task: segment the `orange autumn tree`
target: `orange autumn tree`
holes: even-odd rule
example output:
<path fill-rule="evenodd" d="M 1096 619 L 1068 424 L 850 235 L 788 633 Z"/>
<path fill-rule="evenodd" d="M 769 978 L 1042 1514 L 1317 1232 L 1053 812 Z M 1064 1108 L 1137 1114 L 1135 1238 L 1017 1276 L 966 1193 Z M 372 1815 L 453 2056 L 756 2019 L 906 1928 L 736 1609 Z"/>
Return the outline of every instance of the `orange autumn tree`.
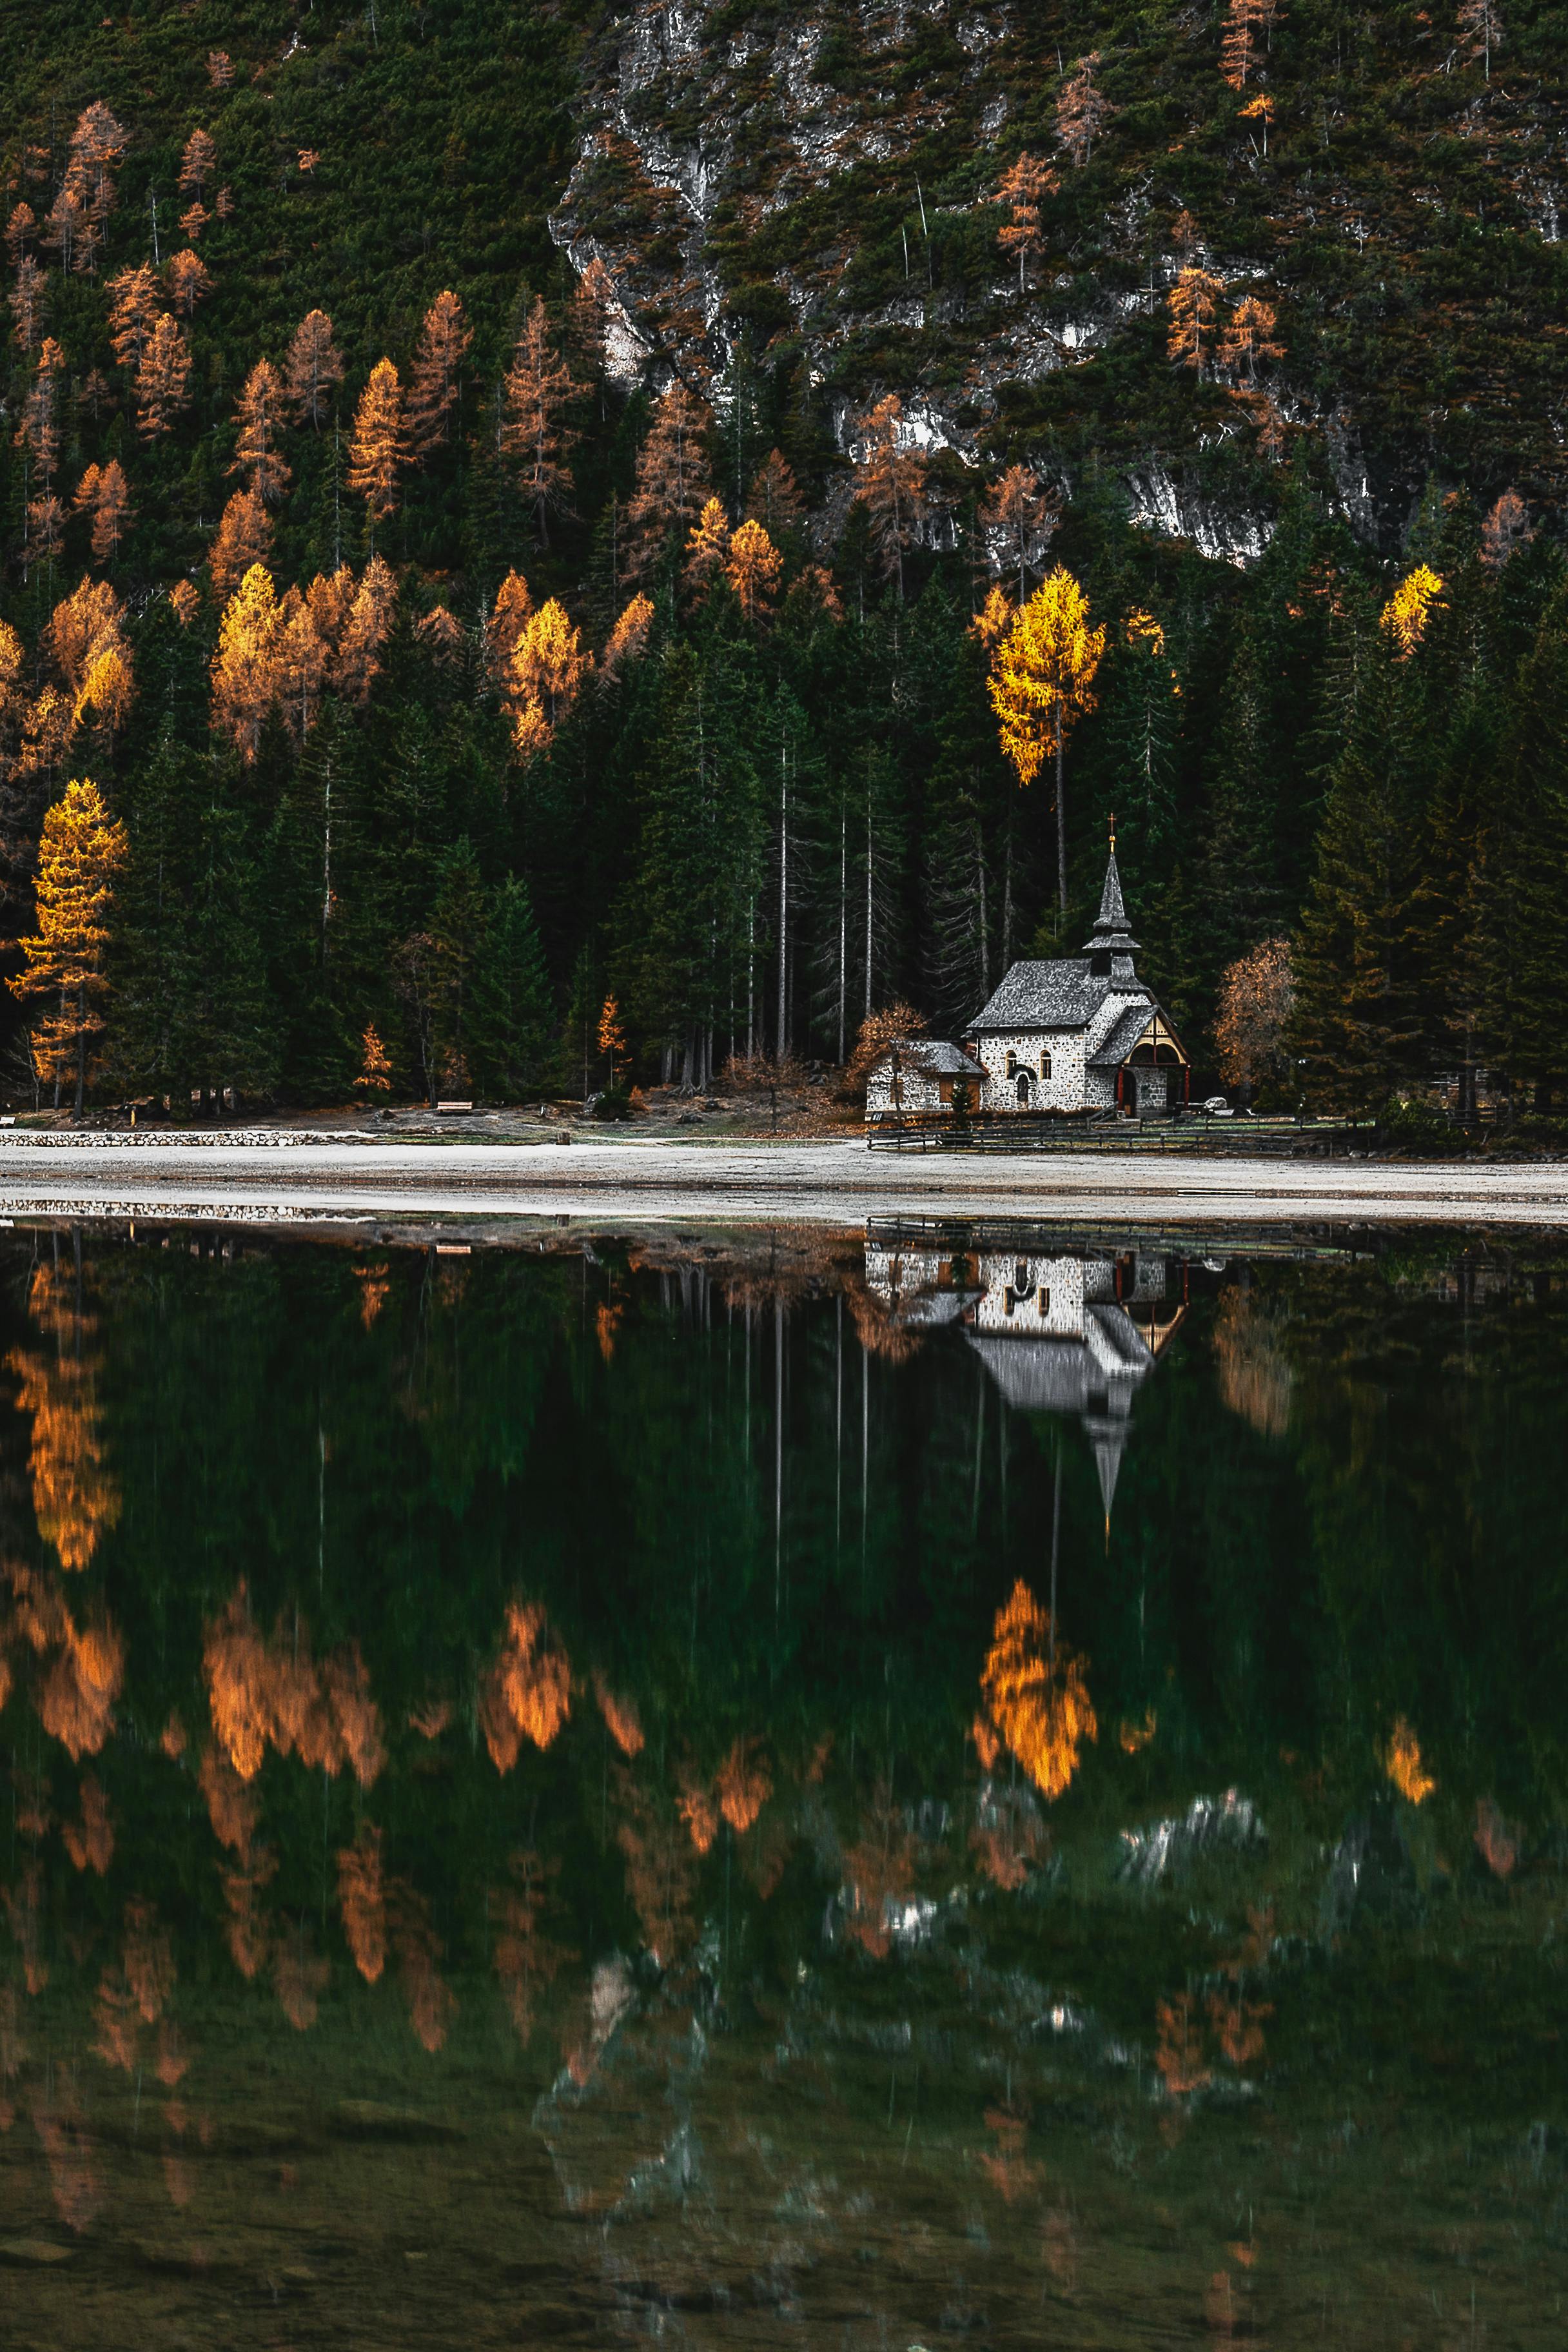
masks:
<path fill-rule="evenodd" d="M 1098 1720 L 1085 1682 L 1085 1662 L 1058 1641 L 1050 1617 L 1020 1580 L 994 1621 L 994 1638 L 980 1676 L 984 1709 L 975 1719 L 973 1735 L 984 1766 L 992 1769 L 1004 1747 L 1009 1750 L 1048 1801 L 1062 1795 L 1076 1775 L 1082 1744 L 1098 1739 Z"/>
<path fill-rule="evenodd" d="M 566 514 L 571 510 L 571 477 L 564 454 L 578 436 L 566 425 L 564 413 L 576 390 L 567 365 L 551 347 L 542 299 L 534 299 L 503 385 L 504 411 L 500 437 L 502 452 L 511 459 L 519 490 L 533 514 L 539 544 L 548 546 L 548 520 L 551 513 Z"/>
<path fill-rule="evenodd" d="M 23 1006 L 35 1009 L 29 1030 L 36 1067 L 53 1081 L 57 1108 L 63 1081 L 74 1072 L 76 1116 L 82 1117 L 90 1045 L 103 1027 L 101 1006 L 108 987 L 103 967 L 109 941 L 108 915 L 115 877 L 124 861 L 128 846 L 124 829 L 111 818 L 97 785 L 90 779 L 73 779 L 45 817 L 39 846 L 37 890 L 37 931 L 20 941 L 26 967 L 6 983 Z"/>
<path fill-rule="evenodd" d="M 17 1349 L 6 1358 L 6 1369 L 18 1379 L 17 1410 L 33 1417 L 28 1468 L 38 1534 L 54 1548 L 63 1569 L 75 1571 L 89 1565 L 102 1535 L 117 1524 L 122 1505 L 120 1491 L 104 1460 L 101 1410 L 96 1390 L 102 1355 L 92 1344 L 97 1319 L 84 1310 L 76 1278 L 45 1262 L 34 1268 L 28 1305 L 43 1342 L 35 1349 Z"/>
<path fill-rule="evenodd" d="M 447 439 L 449 420 L 458 402 L 460 369 L 472 341 L 458 297 L 448 289 L 441 292 L 426 314 L 410 373 L 405 415 L 409 453 L 417 463 Z"/>
<path fill-rule="evenodd" d="M 247 487 L 268 507 L 279 503 L 291 479 L 291 469 L 280 455 L 279 443 L 285 429 L 286 381 L 265 357 L 251 368 L 237 404 L 237 433 L 234 456 L 227 471 L 247 477 Z"/>
<path fill-rule="evenodd" d="M 1059 519 L 1060 499 L 1042 488 L 1031 468 L 1015 463 L 988 491 L 980 507 L 979 520 L 988 541 L 994 541 L 1005 553 L 1009 567 L 1017 564 L 1017 599 L 1021 604 L 1026 595 L 1028 572 L 1038 572 Z"/>
<path fill-rule="evenodd" d="M 625 570 L 633 580 L 641 576 L 656 564 L 673 531 L 686 539 L 711 492 L 711 479 L 703 441 L 713 422 L 711 411 L 678 378 L 658 405 L 650 432 L 638 455 L 635 490 L 626 513 L 630 541 Z"/>
<path fill-rule="evenodd" d="M 213 690 L 212 716 L 215 726 L 230 740 L 247 765 L 256 759 L 267 718 L 278 696 L 279 682 L 276 641 L 279 625 L 278 604 L 272 577 L 258 562 L 248 568 L 225 610 L 211 669 Z"/>
<path fill-rule="evenodd" d="M 163 312 L 154 321 L 136 375 L 134 392 L 138 412 L 137 429 L 149 440 L 171 432 L 175 415 L 185 404 L 191 369 L 190 353 L 180 327 L 173 316 Z"/>
<path fill-rule="evenodd" d="M 776 597 L 784 562 L 763 526 L 754 520 L 746 520 L 732 533 L 723 571 L 747 622 L 754 625 L 767 619 Z"/>
<path fill-rule="evenodd" d="M 1225 289 L 1221 278 L 1195 263 L 1182 268 L 1166 299 L 1170 321 L 1167 341 L 1168 356 L 1179 365 L 1192 367 L 1200 383 L 1212 356 L 1218 302 Z"/>
<path fill-rule="evenodd" d="M 118 362 L 134 373 L 140 370 L 155 323 L 162 310 L 162 294 L 157 277 L 149 264 L 124 270 L 109 282 L 110 344 Z"/>
<path fill-rule="evenodd" d="M 896 577 L 900 599 L 903 594 L 903 554 L 915 541 L 925 510 L 926 465 L 922 453 L 904 440 L 902 403 L 898 394 L 889 394 L 858 421 L 857 433 L 865 449 L 852 498 L 866 512 L 869 540 L 884 573 Z"/>
<path fill-rule="evenodd" d="M 72 501 L 76 510 L 91 516 L 91 549 L 95 560 L 102 563 L 117 551 L 120 539 L 131 520 L 133 511 L 126 478 L 118 459 L 111 458 L 104 466 L 89 465 L 83 476 Z"/>
<path fill-rule="evenodd" d="M 335 346 L 331 320 L 317 308 L 309 312 L 294 331 L 285 358 L 284 372 L 295 423 L 320 431 L 322 421 L 330 413 L 331 396 L 344 374 L 344 363 Z"/>
<path fill-rule="evenodd" d="M 1058 141 L 1067 150 L 1074 165 L 1080 167 L 1088 161 L 1095 139 L 1100 136 L 1107 121 L 1117 111 L 1100 89 L 1097 78 L 1101 54 L 1097 49 L 1078 59 L 1071 74 L 1063 80 L 1054 109 Z"/>
<path fill-rule="evenodd" d="M 508 662 L 505 676 L 505 698 L 511 715 L 513 738 L 518 753 L 525 758 L 548 748 L 562 719 L 569 710 L 592 664 L 592 656 L 582 646 L 580 631 L 573 625 L 559 601 L 552 598 L 528 617 Z"/>
<path fill-rule="evenodd" d="M 1026 154 L 1020 156 L 1003 177 L 994 201 L 1008 207 L 1010 216 L 998 232 L 997 241 L 1005 252 L 1017 257 L 1019 296 L 1026 294 L 1026 272 L 1043 259 L 1046 248 L 1040 207 L 1045 198 L 1058 192 L 1059 181 L 1050 166 Z"/>
<path fill-rule="evenodd" d="M 214 279 L 197 254 L 191 249 L 183 249 L 171 256 L 164 271 L 170 295 L 176 310 L 188 320 L 194 318 L 195 304 L 213 290 Z"/>
<path fill-rule="evenodd" d="M 717 497 L 709 497 L 688 540 L 681 584 L 695 603 L 704 603 L 714 583 L 723 570 L 730 551 L 731 531 L 723 505 Z"/>
<path fill-rule="evenodd" d="M 253 488 L 237 492 L 229 500 L 220 520 L 218 530 L 209 548 L 207 560 L 214 588 L 226 596 L 253 565 L 265 565 L 270 562 L 275 528 L 259 495 Z"/>
<path fill-rule="evenodd" d="M 398 478 L 407 461 L 403 392 L 396 369 L 388 358 L 377 361 L 358 406 L 350 444 L 349 488 L 365 499 L 372 531 L 395 510 L 398 500 Z"/>
<path fill-rule="evenodd" d="M 1055 750 L 1058 908 L 1065 918 L 1067 908 L 1067 864 L 1064 770 L 1065 743 L 1072 724 L 1097 706 L 1091 686 L 1105 647 L 1106 629 L 1091 627 L 1087 597 L 1073 575 L 1058 564 L 1019 612 L 994 650 L 988 684 L 992 704 L 1000 723 L 1001 748 L 1025 786 L 1037 775 L 1047 751 Z"/>
<path fill-rule="evenodd" d="M 747 495 L 745 519 L 759 521 L 773 539 L 797 528 L 804 520 L 805 508 L 795 473 L 777 448 L 773 448 L 755 476 Z"/>
<path fill-rule="evenodd" d="M 216 142 L 205 130 L 198 127 L 192 131 L 184 149 L 177 184 L 181 191 L 200 196 L 205 194 L 207 182 L 216 167 Z"/>

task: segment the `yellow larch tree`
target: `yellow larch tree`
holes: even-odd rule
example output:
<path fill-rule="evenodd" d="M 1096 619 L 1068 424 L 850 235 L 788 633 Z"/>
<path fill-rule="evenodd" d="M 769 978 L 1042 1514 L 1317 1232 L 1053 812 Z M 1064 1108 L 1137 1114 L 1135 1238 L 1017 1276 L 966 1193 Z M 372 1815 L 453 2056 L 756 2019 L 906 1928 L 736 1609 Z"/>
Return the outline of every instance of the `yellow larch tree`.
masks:
<path fill-rule="evenodd" d="M 403 391 L 396 369 L 388 358 L 377 361 L 358 405 L 350 446 L 349 488 L 365 499 L 372 530 L 395 511 L 398 501 L 398 478 L 407 460 L 403 413 Z"/>
<path fill-rule="evenodd" d="M 1075 721 L 1096 707 L 1092 683 L 1104 650 L 1106 631 L 1091 625 L 1088 601 L 1078 581 L 1058 564 L 1018 613 L 994 650 L 988 684 L 992 704 L 1000 723 L 1001 746 L 1024 786 L 1035 780 L 1048 751 L 1055 751 L 1058 907 L 1064 918 L 1068 905 L 1064 764 L 1066 738 Z"/>
<path fill-rule="evenodd" d="M 458 296 L 447 289 L 439 294 L 426 314 L 412 365 L 405 414 L 410 456 L 416 462 L 422 460 L 448 437 L 450 417 L 458 403 L 461 368 L 472 341 Z"/>
<path fill-rule="evenodd" d="M 614 625 L 600 664 L 601 681 L 612 683 L 645 652 L 656 611 L 652 599 L 639 593 L 631 599 Z"/>
<path fill-rule="evenodd" d="M 508 665 L 507 685 L 515 748 L 523 758 L 546 749 L 575 698 L 593 659 L 582 646 L 580 631 L 572 625 L 560 602 L 552 598 L 531 614 Z"/>
<path fill-rule="evenodd" d="M 708 498 L 688 539 L 682 572 L 682 585 L 687 594 L 697 604 L 705 601 L 715 581 L 722 572 L 730 551 L 731 530 L 723 505 L 716 496 Z"/>
<path fill-rule="evenodd" d="M 504 701 L 511 656 L 534 609 L 534 602 L 524 576 L 513 570 L 502 579 L 486 625 L 485 661 L 492 685 L 501 691 Z"/>
<path fill-rule="evenodd" d="M 247 570 L 222 614 L 217 649 L 212 661 L 213 724 L 232 741 L 247 765 L 255 761 L 267 719 L 278 698 L 279 680 L 278 656 L 279 608 L 272 577 L 258 562 Z"/>
<path fill-rule="evenodd" d="M 1440 604 L 1444 581 L 1429 566 L 1421 562 L 1400 583 L 1380 614 L 1381 625 L 1398 659 L 1407 660 L 1422 643 L 1432 610 Z"/>
<path fill-rule="evenodd" d="M 74 1071 L 77 1117 L 82 1115 L 90 1043 L 103 1027 L 101 1005 L 107 988 L 103 967 L 109 941 L 108 917 L 115 876 L 125 858 L 128 843 L 122 827 L 111 817 L 97 785 L 89 779 L 73 779 L 45 817 L 39 846 L 37 890 L 37 931 L 20 941 L 26 967 L 6 983 L 22 1004 L 36 1008 L 30 1028 L 36 1067 L 53 1078 L 58 1106 L 63 1081 Z"/>
<path fill-rule="evenodd" d="M 552 512 L 564 514 L 571 510 L 571 476 L 563 457 L 577 436 L 565 422 L 565 409 L 576 392 L 569 368 L 550 343 L 542 299 L 535 299 L 503 383 L 504 410 L 500 431 L 500 449 L 511 459 L 520 493 L 533 511 L 540 545 L 548 545 L 548 517 Z"/>
<path fill-rule="evenodd" d="M 1218 303 L 1225 290 L 1222 279 L 1204 268 L 1194 263 L 1182 268 L 1166 299 L 1170 322 L 1167 341 L 1168 356 L 1177 364 L 1192 367 L 1200 383 L 1212 357 Z"/>
<path fill-rule="evenodd" d="M 763 526 L 755 520 L 746 520 L 733 532 L 724 567 L 725 575 L 739 602 L 743 616 L 749 624 L 759 624 L 769 616 L 775 600 L 783 571 L 783 559 Z"/>

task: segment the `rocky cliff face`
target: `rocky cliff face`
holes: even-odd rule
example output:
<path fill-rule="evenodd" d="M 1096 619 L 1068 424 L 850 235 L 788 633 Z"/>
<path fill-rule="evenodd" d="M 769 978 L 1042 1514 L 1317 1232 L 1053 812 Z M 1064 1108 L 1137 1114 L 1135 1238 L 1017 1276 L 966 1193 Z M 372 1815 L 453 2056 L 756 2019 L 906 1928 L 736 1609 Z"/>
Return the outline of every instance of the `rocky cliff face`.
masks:
<path fill-rule="evenodd" d="M 902 396 L 905 436 L 949 457 L 955 482 L 1019 457 L 1070 488 L 1089 466 L 1112 468 L 1136 520 L 1243 562 L 1265 545 L 1284 465 L 1304 450 L 1358 532 L 1394 542 L 1429 477 L 1554 503 L 1563 486 L 1567 276 L 1561 242 L 1568 47 L 1557 9 L 1521 5 L 1504 26 L 1482 4 L 1354 13 L 1329 0 L 1228 0 L 1228 5 L 975 6 L 967 0 L 827 0 L 809 9 L 671 0 L 615 18 L 589 44 L 574 167 L 551 228 L 579 268 L 601 256 L 623 304 L 615 359 L 621 371 L 704 380 L 722 411 L 746 372 L 768 371 L 852 458 L 857 416 L 884 391 Z M 1248 295 L 1275 311 L 1279 352 L 1242 373 L 1172 362 L 1170 295 L 1184 267 L 1217 281 L 1215 336 Z M 1040 201 L 1040 243 L 1022 272 L 998 242 L 1002 177 L 1022 154 L 1049 165 L 1058 184 Z M 1104 121 L 1089 145 L 1064 136 L 1064 98 L 1081 58 L 1091 53 Z M 1250 44 L 1236 85 L 1237 17 Z"/>

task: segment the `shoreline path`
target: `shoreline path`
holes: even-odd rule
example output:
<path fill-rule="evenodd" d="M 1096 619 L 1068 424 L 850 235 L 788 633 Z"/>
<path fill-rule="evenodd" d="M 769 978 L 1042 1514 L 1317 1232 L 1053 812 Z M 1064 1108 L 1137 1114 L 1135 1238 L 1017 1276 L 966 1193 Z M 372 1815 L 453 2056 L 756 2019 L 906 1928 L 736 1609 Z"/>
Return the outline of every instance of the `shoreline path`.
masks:
<path fill-rule="evenodd" d="M 0 1214 L 300 1221 L 418 1215 L 552 1219 L 584 1215 L 637 1223 L 851 1223 L 859 1218 L 1154 1217 L 1179 1223 L 1365 1223 L 1568 1226 L 1568 1162 L 1479 1164 L 1147 1156 L 1140 1153 L 968 1155 L 872 1153 L 859 1139 L 747 1142 L 629 1138 L 503 1142 L 460 1139 L 417 1142 L 287 1129 L 96 1134 L 51 1130 L 9 1133 L 0 1139 Z"/>

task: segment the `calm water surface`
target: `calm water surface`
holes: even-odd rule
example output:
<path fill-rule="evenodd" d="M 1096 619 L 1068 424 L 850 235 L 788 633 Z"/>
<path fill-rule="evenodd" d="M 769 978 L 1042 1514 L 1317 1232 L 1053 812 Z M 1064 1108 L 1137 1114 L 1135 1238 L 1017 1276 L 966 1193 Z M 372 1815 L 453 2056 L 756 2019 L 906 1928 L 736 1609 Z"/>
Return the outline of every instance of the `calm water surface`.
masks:
<path fill-rule="evenodd" d="M 1568 1258 L 1551 1242 L 1407 1238 L 1237 1255 L 1211 1241 L 1001 1231 L 584 1239 L 564 1228 L 504 1248 L 46 1226 L 0 1234 L 0 2342 L 30 2347 L 606 2344 L 1133 2347 L 1220 2340 L 1471 2350 L 1568 2341 Z"/>

